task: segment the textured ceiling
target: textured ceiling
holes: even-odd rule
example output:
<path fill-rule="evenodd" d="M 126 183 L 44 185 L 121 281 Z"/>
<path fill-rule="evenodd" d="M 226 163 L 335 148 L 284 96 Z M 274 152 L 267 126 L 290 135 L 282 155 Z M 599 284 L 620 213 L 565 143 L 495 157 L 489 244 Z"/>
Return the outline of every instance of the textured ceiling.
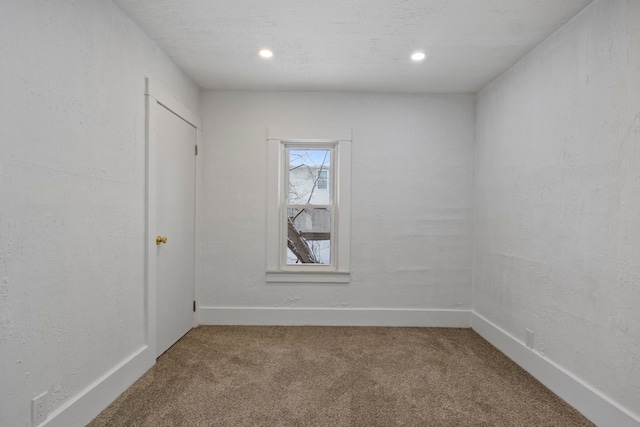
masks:
<path fill-rule="evenodd" d="M 505 70 L 586 6 L 590 0 L 126 0 L 114 0 L 174 61 L 188 75 L 205 89 L 361 91 L 435 93 L 473 93 Z M 429 58 L 421 63 L 413 63 L 408 57 L 415 50 L 428 51 Z M 263 48 L 273 49 L 275 56 L 269 60 L 261 59 L 256 53 Z"/>

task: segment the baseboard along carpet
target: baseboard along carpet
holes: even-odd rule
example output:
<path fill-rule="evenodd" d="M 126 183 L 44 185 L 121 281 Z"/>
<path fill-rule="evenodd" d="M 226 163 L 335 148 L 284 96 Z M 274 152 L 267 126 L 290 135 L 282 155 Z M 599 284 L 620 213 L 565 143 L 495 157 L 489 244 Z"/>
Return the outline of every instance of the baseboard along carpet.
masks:
<path fill-rule="evenodd" d="M 202 326 L 192 330 L 158 359 L 156 365 L 90 423 L 89 427 L 112 426 L 368 426 L 594 426 L 590 422 L 471 329 L 383 327 L 334 327 Z"/>

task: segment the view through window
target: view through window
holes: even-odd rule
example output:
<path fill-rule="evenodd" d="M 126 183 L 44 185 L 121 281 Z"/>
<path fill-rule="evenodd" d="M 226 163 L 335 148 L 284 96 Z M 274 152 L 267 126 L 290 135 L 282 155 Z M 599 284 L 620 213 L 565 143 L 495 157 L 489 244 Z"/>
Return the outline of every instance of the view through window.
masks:
<path fill-rule="evenodd" d="M 287 254 L 286 261 L 287 265 L 304 264 L 314 264 L 327 265 L 332 263 L 332 254 L 333 192 L 330 185 L 332 170 L 332 147 L 310 149 L 291 147 L 286 149 L 288 162 L 285 214 L 287 225 Z"/>

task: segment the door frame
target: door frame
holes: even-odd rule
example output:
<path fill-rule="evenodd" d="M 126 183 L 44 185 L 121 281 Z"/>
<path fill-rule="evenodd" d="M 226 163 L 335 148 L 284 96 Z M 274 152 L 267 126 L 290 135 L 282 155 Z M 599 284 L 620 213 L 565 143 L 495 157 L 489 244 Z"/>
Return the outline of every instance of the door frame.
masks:
<path fill-rule="evenodd" d="M 196 129 L 196 145 L 199 145 L 201 138 L 201 118 L 186 107 L 176 99 L 158 82 L 147 77 L 145 81 L 146 125 L 146 177 L 145 218 L 145 319 L 146 323 L 145 334 L 145 342 L 150 349 L 154 363 L 157 356 L 157 327 L 156 323 L 157 309 L 157 278 L 155 248 L 155 238 L 157 226 L 157 216 L 155 207 L 157 200 L 157 185 L 156 181 L 158 134 L 157 110 L 164 107 Z M 198 156 L 194 158 L 195 165 L 194 186 L 196 203 L 194 205 L 194 223 L 197 227 L 197 196 Z M 197 285 L 198 275 L 195 266 L 195 259 L 197 255 L 197 234 L 194 228 L 194 298 L 197 302 Z M 197 326 L 197 317 L 194 311 L 193 316 L 193 327 Z"/>

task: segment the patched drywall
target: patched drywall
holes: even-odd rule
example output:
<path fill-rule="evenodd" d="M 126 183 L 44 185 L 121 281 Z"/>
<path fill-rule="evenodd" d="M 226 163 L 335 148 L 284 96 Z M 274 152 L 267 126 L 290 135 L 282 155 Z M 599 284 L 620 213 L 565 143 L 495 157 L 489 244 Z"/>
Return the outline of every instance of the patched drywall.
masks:
<path fill-rule="evenodd" d="M 11 0 L 2 2 L 0 17 L 0 91 L 2 95 L 0 137 L 0 420 L 2 426 L 30 426 L 32 398 L 47 390 L 49 412 L 60 408 L 144 344 L 144 315 L 145 75 L 159 80 L 195 112 L 198 108 L 198 88 L 109 1 L 94 0 L 42 2 L 27 0 Z"/>
<path fill-rule="evenodd" d="M 469 309 L 471 302 L 471 253 L 472 149 L 474 126 L 474 104 L 472 96 L 446 96 L 337 93 L 255 92 L 209 92 L 202 93 L 204 141 L 201 157 L 203 177 L 198 195 L 200 224 L 199 229 L 199 306 L 211 307 L 416 308 L 451 309 Z M 352 159 L 351 282 L 347 285 L 309 284 L 277 284 L 265 282 L 266 259 L 267 129 L 271 127 L 332 127 L 353 129 Z"/>
<path fill-rule="evenodd" d="M 533 349 L 637 415 L 640 411 L 640 24 L 640 2 L 633 0 L 602 0 L 592 4 L 503 75 L 480 92 L 477 99 L 475 222 L 476 232 L 474 310 L 524 342 L 527 327 L 534 332 Z"/>

